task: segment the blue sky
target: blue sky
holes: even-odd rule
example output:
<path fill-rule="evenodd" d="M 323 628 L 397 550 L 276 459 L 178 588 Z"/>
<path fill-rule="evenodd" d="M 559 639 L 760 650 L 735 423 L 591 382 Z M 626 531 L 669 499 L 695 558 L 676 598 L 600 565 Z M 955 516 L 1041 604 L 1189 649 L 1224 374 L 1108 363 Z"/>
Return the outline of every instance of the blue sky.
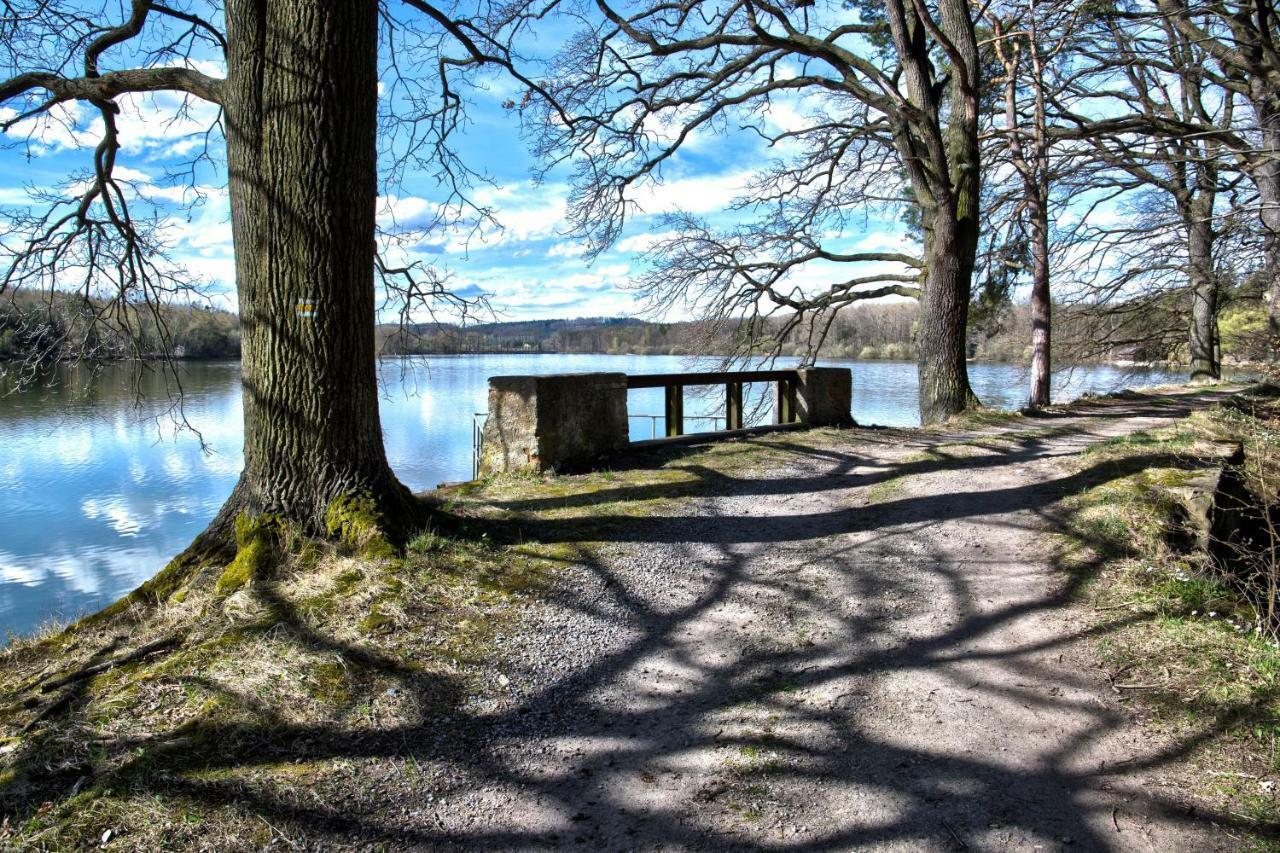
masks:
<path fill-rule="evenodd" d="M 469 235 L 458 229 L 437 230 L 403 247 L 407 258 L 424 260 L 451 274 L 453 287 L 465 293 L 486 292 L 500 319 L 633 315 L 642 311 L 636 295 L 626 286 L 639 261 L 638 256 L 661 233 L 660 215 L 680 210 L 696 213 L 719 225 L 731 224 L 734 214 L 726 210 L 753 170 L 765 164 L 770 154 L 754 133 L 695 134 L 663 170 L 661 182 L 639 188 L 636 197 L 643 212 L 632 218 L 620 241 L 589 265 L 582 257 L 582 246 L 565 236 L 566 175 L 552 174 L 540 185 L 532 180 L 532 162 L 521 139 L 515 113 L 501 105 L 519 91 L 512 80 L 495 75 L 472 93 L 465 134 L 455 140 L 470 167 L 490 177 L 492 185 L 479 184 L 472 190 L 477 201 L 494 208 L 503 228 L 485 228 Z M 233 256 L 220 139 L 214 139 L 215 162 L 197 165 L 193 182 L 175 175 L 205 143 L 204 131 L 216 118 L 216 108 L 195 101 L 184 115 L 180 95 L 163 94 L 121 97 L 120 137 L 123 145 L 116 173 L 165 220 L 173 255 L 194 275 L 208 282 L 210 298 L 221 307 L 234 308 Z M 89 167 L 92 147 L 99 141 L 100 123 L 93 108 L 72 103 L 58 108 L 49 120 L 16 126 L 0 153 L 0 205 L 24 205 L 27 189 L 49 189 Z M 431 219 L 444 194 L 429 176 L 413 174 L 379 198 L 380 221 L 386 227 Z M 897 228 L 871 220 L 865 233 L 845 233 L 832 248 L 903 248 Z M 802 99 L 780 100 L 763 121 L 777 128 L 795 126 L 805 112 Z M 798 284 L 826 284 L 837 272 L 815 267 Z M 223 71 L 214 61 L 195 61 L 200 70 L 221 77 Z M 686 307 L 668 306 L 672 320 L 688 316 Z"/>

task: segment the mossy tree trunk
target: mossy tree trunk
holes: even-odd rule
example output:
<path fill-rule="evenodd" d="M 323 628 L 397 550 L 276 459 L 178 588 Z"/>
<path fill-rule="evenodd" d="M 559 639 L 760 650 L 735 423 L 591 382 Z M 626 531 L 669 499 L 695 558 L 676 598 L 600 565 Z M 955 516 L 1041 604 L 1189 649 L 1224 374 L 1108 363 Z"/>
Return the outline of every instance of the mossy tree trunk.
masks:
<path fill-rule="evenodd" d="M 925 278 L 921 293 L 917 338 L 919 390 L 919 405 L 922 423 L 927 424 L 942 421 L 977 404 L 977 400 L 970 387 L 967 372 L 967 327 L 971 288 L 978 239 L 976 216 L 971 219 L 956 217 L 949 211 L 936 211 L 925 215 Z"/>
<path fill-rule="evenodd" d="M 352 494 L 365 495 L 390 531 L 402 530 L 414 520 L 415 502 L 387 465 L 379 419 L 375 348 L 374 245 L 376 189 L 377 3 L 332 3 L 316 0 L 230 0 L 227 4 L 228 70 L 224 100 L 232 221 L 242 333 L 242 376 L 244 407 L 244 468 L 237 486 L 208 532 L 230 542 L 235 517 L 241 513 L 277 515 L 314 532 L 322 531 L 329 505 Z"/>

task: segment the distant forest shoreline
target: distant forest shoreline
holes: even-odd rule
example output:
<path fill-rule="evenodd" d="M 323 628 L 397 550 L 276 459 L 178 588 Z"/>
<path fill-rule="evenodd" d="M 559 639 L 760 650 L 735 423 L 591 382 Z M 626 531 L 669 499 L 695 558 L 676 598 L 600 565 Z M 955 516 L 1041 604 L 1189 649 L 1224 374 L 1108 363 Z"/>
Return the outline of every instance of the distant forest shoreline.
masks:
<path fill-rule="evenodd" d="M 179 359 L 197 361 L 231 360 L 240 358 L 239 318 L 235 313 L 198 306 L 166 306 L 156 315 L 138 310 L 133 327 L 142 331 L 129 342 L 104 339 L 83 299 L 67 296 L 50 301 L 46 299 L 12 300 L 0 305 L 0 361 L 133 360 L 162 357 L 166 350 Z M 632 318 L 580 318 L 478 323 L 465 326 L 441 323 L 378 326 L 376 337 L 379 355 L 583 354 L 713 356 L 734 347 L 717 347 L 715 338 L 697 321 L 665 323 Z M 918 307 L 905 302 L 860 305 L 843 311 L 833 323 L 816 355 L 825 359 L 915 361 L 914 330 Z M 1077 334 L 1072 334 L 1073 310 L 1065 305 L 1056 312 L 1055 363 L 1175 366 L 1187 363 L 1185 347 L 1178 348 L 1176 337 L 1155 335 L 1141 345 L 1097 347 L 1095 323 L 1080 311 Z M 971 323 L 968 355 L 972 361 L 1029 364 L 1030 322 L 1028 306 L 1013 304 L 1004 308 L 994 322 L 988 317 L 979 328 Z M 1238 365 L 1256 362 L 1256 355 L 1236 341 L 1249 341 L 1252 328 L 1264 321 L 1260 307 L 1226 314 L 1221 320 L 1224 362 Z M 780 343 L 777 355 L 784 358 L 803 356 L 810 346 L 808 328 L 800 327 Z"/>

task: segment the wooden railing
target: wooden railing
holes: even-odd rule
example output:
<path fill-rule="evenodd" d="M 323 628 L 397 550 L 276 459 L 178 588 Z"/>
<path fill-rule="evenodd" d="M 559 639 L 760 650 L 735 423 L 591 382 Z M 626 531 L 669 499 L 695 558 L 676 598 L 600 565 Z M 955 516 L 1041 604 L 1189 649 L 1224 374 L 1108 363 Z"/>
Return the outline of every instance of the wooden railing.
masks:
<path fill-rule="evenodd" d="M 779 425 L 797 422 L 796 396 L 799 374 L 796 369 L 775 370 L 628 375 L 626 379 L 627 389 L 661 388 L 665 389 L 665 436 L 672 437 L 684 435 L 684 388 L 723 384 L 725 391 L 725 432 L 744 429 L 743 402 L 743 385 L 750 383 L 771 382 L 774 386 L 774 423 Z"/>

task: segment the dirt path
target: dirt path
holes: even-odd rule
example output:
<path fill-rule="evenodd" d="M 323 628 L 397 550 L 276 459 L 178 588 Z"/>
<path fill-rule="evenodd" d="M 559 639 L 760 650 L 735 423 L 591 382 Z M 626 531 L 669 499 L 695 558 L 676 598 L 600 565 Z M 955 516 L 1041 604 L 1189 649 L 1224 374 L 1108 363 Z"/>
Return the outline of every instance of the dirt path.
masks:
<path fill-rule="evenodd" d="M 433 834 L 415 836 L 424 846 L 518 849 L 573 846 L 583 849 L 1186 850 L 1232 849 L 1235 842 L 1183 800 L 1180 753 L 1131 722 L 1091 656 L 1090 618 L 1071 603 L 1071 581 L 1051 563 L 1055 506 L 1061 499 L 1107 478 L 1105 469 L 1076 470 L 1067 460 L 1095 441 L 1167 423 L 1214 396 L 1117 402 L 1076 415 L 981 431 L 1004 438 L 973 446 L 974 437 L 867 431 L 789 438 L 769 471 L 707 477 L 709 495 L 694 502 L 696 515 L 636 518 L 625 545 L 564 575 L 551 602 L 532 610 L 521 633 L 507 642 L 509 695 L 481 710 L 464 756 L 431 774 Z M 550 540 L 575 538 L 572 521 L 543 530 Z"/>

